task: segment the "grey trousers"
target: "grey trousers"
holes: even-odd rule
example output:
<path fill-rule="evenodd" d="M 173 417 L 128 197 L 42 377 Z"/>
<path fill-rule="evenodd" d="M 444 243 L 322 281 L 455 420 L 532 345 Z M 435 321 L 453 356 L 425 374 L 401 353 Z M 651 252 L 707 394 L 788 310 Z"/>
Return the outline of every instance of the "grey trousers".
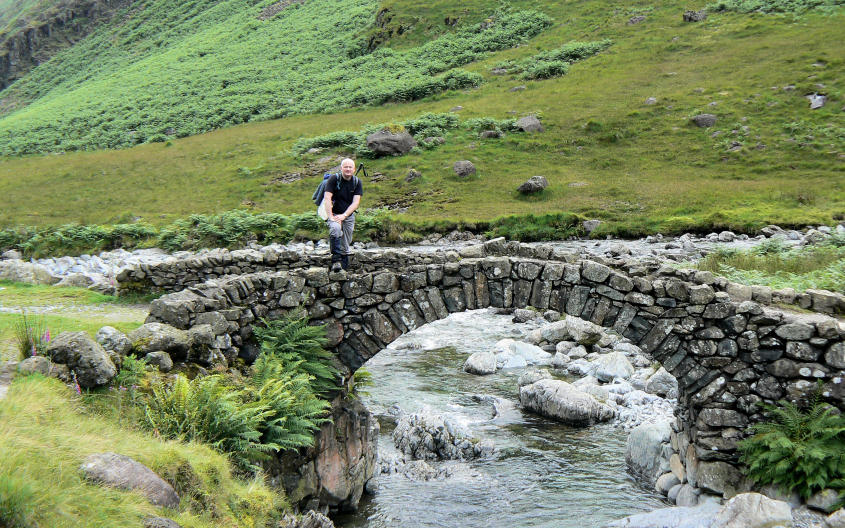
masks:
<path fill-rule="evenodd" d="M 328 226 L 330 238 L 337 238 L 341 239 L 341 255 L 350 255 L 349 247 L 352 242 L 355 220 L 355 215 L 354 213 L 341 223 L 328 220 L 326 222 Z"/>

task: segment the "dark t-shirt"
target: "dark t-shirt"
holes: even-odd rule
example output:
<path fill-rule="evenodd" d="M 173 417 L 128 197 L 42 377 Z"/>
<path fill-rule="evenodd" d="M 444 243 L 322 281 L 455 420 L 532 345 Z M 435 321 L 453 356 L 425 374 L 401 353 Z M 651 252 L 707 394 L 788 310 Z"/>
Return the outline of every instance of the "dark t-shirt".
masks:
<path fill-rule="evenodd" d="M 330 177 L 325 188 L 327 192 L 332 192 L 332 197 L 333 205 L 332 209 L 334 214 L 341 214 L 345 212 L 352 203 L 354 195 L 363 195 L 361 179 L 357 179 L 358 183 L 356 187 L 352 188 L 356 178 L 352 178 L 345 180 L 341 175 L 335 174 Z M 337 188 L 337 177 L 341 178 L 340 189 Z"/>

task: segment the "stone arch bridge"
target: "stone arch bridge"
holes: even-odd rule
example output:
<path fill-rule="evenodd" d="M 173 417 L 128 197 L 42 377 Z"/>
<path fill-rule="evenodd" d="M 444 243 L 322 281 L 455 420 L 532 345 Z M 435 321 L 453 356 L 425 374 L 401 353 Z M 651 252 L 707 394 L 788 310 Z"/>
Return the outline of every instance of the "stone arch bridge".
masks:
<path fill-rule="evenodd" d="M 610 328 L 634 342 L 678 379 L 680 397 L 671 443 L 692 482 L 699 464 L 737 465 L 736 444 L 748 425 L 762 419 L 756 404 L 784 399 L 805 400 L 821 385 L 825 399 L 845 411 L 845 324 L 832 317 L 809 314 L 788 314 L 748 300 L 736 301 L 719 288 L 725 285 L 706 273 L 636 264 L 617 269 L 593 260 L 581 260 L 544 250 L 494 241 L 462 251 L 423 255 L 391 250 L 358 256 L 356 272 L 328 273 L 326 256 L 277 255 L 274 263 L 237 264 L 238 275 L 227 275 L 233 264 L 214 260 L 181 262 L 181 275 L 169 264 L 168 275 L 149 269 L 126 273 L 121 282 L 150 281 L 168 289 L 186 283 L 194 285 L 154 300 L 148 322 L 163 322 L 185 330 L 207 324 L 214 335 L 206 362 L 254 359 L 258 351 L 250 341 L 253 323 L 260 318 L 274 318 L 303 304 L 313 321 L 327 324 L 331 348 L 350 373 L 403 333 L 456 312 L 485 307 L 553 309 Z"/>

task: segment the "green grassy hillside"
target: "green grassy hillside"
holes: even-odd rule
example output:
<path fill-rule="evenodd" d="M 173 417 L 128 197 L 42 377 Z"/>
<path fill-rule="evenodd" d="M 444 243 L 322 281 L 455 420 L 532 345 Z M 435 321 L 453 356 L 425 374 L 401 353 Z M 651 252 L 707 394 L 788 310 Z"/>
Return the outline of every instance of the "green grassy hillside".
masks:
<path fill-rule="evenodd" d="M 690 6 L 684 2 L 513 1 L 510 18 L 500 12 L 486 31 L 477 28 L 500 4 L 483 0 L 466 3 L 350 0 L 348 10 L 327 9 L 320 0 L 296 4 L 267 20 L 258 20 L 262 9 L 272 4 L 225 1 L 205 10 L 202 3 L 155 0 L 117 26 L 104 27 L 0 94 L 33 101 L 26 107 L 0 119 L 0 150 L 6 153 L 125 145 L 130 142 L 168 140 L 121 150 L 9 157 L 0 160 L 0 192 L 5 198 L 0 225 L 118 222 L 139 218 L 160 225 L 192 213 L 210 213 L 239 208 L 290 213 L 310 210 L 310 197 L 321 171 L 347 148 L 297 156 L 292 149 L 298 140 L 341 130 L 357 131 L 369 124 L 407 121 L 427 112 L 455 111 L 462 121 L 479 117 L 506 119 L 536 112 L 547 128 L 542 134 L 507 133 L 503 139 L 481 139 L 476 131 L 460 128 L 447 132 L 445 145 L 395 158 L 367 160 L 369 171 L 383 174 L 365 185 L 364 206 L 406 207 L 408 219 L 489 219 L 501 215 L 569 211 L 606 221 L 600 232 L 632 234 L 718 228 L 752 229 L 767 224 L 830 223 L 845 217 L 843 60 L 840 43 L 845 24 L 840 1 L 794 15 L 712 11 L 704 23 L 683 23 L 681 13 Z M 612 45 L 598 55 L 572 65 L 565 76 L 533 81 L 490 71 L 505 61 L 521 61 L 574 40 L 597 41 L 610 38 Z M 545 175 L 551 187 L 536 197 L 523 197 L 514 192 L 518 184 L 534 174 Z M 460 181 L 450 168 L 460 158 L 475 162 L 479 174 Z M 468 73 L 453 74 L 458 84 L 425 84 L 458 64 Z M 714 128 L 697 128 L 689 119 L 702 111 L 718 115 Z M 822 93 L 829 98 L 825 107 L 811 111 L 805 94 Z M 234 126 L 194 136 L 199 130 L 284 115 L 290 117 Z M 402 182 L 411 167 L 424 176 L 411 184 Z M 543 18 L 524 11 L 541 12 L 553 21 L 545 30 Z M 646 16 L 640 23 L 628 24 L 634 15 Z"/>

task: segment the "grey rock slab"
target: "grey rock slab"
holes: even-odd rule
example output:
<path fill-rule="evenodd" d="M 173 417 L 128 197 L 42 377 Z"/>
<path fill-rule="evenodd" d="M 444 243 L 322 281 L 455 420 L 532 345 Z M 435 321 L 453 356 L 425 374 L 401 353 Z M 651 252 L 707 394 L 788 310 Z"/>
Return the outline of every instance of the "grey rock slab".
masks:
<path fill-rule="evenodd" d="M 697 126 L 703 128 L 707 128 L 711 127 L 715 125 L 717 119 L 714 114 L 699 114 L 692 118 L 693 123 Z"/>
<path fill-rule="evenodd" d="M 161 517 L 149 517 L 144 520 L 143 528 L 183 528 L 178 523 L 170 519 L 165 518 Z"/>
<path fill-rule="evenodd" d="M 516 127 L 525 132 L 543 132 L 544 128 L 541 122 L 537 117 L 532 115 L 523 117 L 517 120 Z"/>
<path fill-rule="evenodd" d="M 674 507 L 658 509 L 651 512 L 633 515 L 606 525 L 610 528 L 710 528 L 712 522 L 720 508 L 717 504 L 707 502 L 697 507 Z"/>
<path fill-rule="evenodd" d="M 147 323 L 132 331 L 128 336 L 134 350 L 141 355 L 145 355 L 150 352 L 161 350 L 181 356 L 186 355 L 191 345 L 189 334 L 185 331 L 163 323 Z"/>
<path fill-rule="evenodd" d="M 453 169 L 457 176 L 463 178 L 476 174 L 476 169 L 474 165 L 471 161 L 465 160 L 456 161 L 453 165 Z"/>
<path fill-rule="evenodd" d="M 524 408 L 550 418 L 572 425 L 588 425 L 592 423 L 606 421 L 612 418 L 615 414 L 612 408 L 599 402 L 592 396 L 574 387 L 569 383 L 558 380 L 545 379 L 520 388 L 520 401 Z"/>
<path fill-rule="evenodd" d="M 408 132 L 404 131 L 395 133 L 385 128 L 375 133 L 368 135 L 366 139 L 367 148 L 377 155 L 401 155 L 410 151 L 414 147 L 418 145 L 416 141 Z"/>
<path fill-rule="evenodd" d="M 834 512 L 834 506 L 839 502 L 839 494 L 836 490 L 827 488 L 818 492 L 807 499 L 807 506 L 813 509 L 829 513 Z"/>
<path fill-rule="evenodd" d="M 531 194 L 540 192 L 547 188 L 549 184 L 547 179 L 543 176 L 533 176 L 517 187 L 517 191 L 523 194 Z"/>
<path fill-rule="evenodd" d="M 51 340 L 47 347 L 47 353 L 54 362 L 64 364 L 73 372 L 75 372 L 79 385 L 86 388 L 92 388 L 106 384 L 115 376 L 117 369 L 107 353 L 100 344 L 93 340 L 84 332 L 63 332 Z"/>
<path fill-rule="evenodd" d="M 163 351 L 149 352 L 145 357 L 148 363 L 157 367 L 162 372 L 169 372 L 173 367 L 173 362 L 169 354 Z"/>
<path fill-rule="evenodd" d="M 108 486 L 123 489 L 140 491 L 153 505 L 171 508 L 177 508 L 180 500 L 172 486 L 147 467 L 129 457 L 111 452 L 90 455 L 83 463 L 80 468 L 87 479 L 104 484 Z"/>
<path fill-rule="evenodd" d="M 839 509 L 826 518 L 825 522 L 827 528 L 845 528 L 845 509 Z"/>
<path fill-rule="evenodd" d="M 793 517 L 790 505 L 785 502 L 771 499 L 759 493 L 742 493 L 729 500 L 716 515 L 711 528 L 759 528 L 792 527 Z"/>
<path fill-rule="evenodd" d="M 620 352 L 612 352 L 607 354 L 602 355 L 591 363 L 595 363 L 595 377 L 604 382 L 609 382 L 616 378 L 627 379 L 633 375 L 635 370 L 624 354 Z"/>
<path fill-rule="evenodd" d="M 665 473 L 658 478 L 655 485 L 656 490 L 664 495 L 668 494 L 670 490 L 681 483 L 677 477 L 673 473 L 669 472 L 670 473 Z"/>
<path fill-rule="evenodd" d="M 669 420 L 655 423 L 642 424 L 632 429 L 627 438 L 625 458 L 629 469 L 633 474 L 646 481 L 647 485 L 654 486 L 658 478 L 662 474 L 661 463 L 664 445 L 669 444 L 671 429 Z"/>
<path fill-rule="evenodd" d="M 489 351 L 480 351 L 472 354 L 465 362 L 463 366 L 464 371 L 472 374 L 485 375 L 495 373 L 497 369 L 496 355 Z"/>
<path fill-rule="evenodd" d="M 668 398 L 677 398 L 679 393 L 677 379 L 673 376 L 661 366 L 658 370 L 647 379 L 645 386 L 646 392 Z"/>

